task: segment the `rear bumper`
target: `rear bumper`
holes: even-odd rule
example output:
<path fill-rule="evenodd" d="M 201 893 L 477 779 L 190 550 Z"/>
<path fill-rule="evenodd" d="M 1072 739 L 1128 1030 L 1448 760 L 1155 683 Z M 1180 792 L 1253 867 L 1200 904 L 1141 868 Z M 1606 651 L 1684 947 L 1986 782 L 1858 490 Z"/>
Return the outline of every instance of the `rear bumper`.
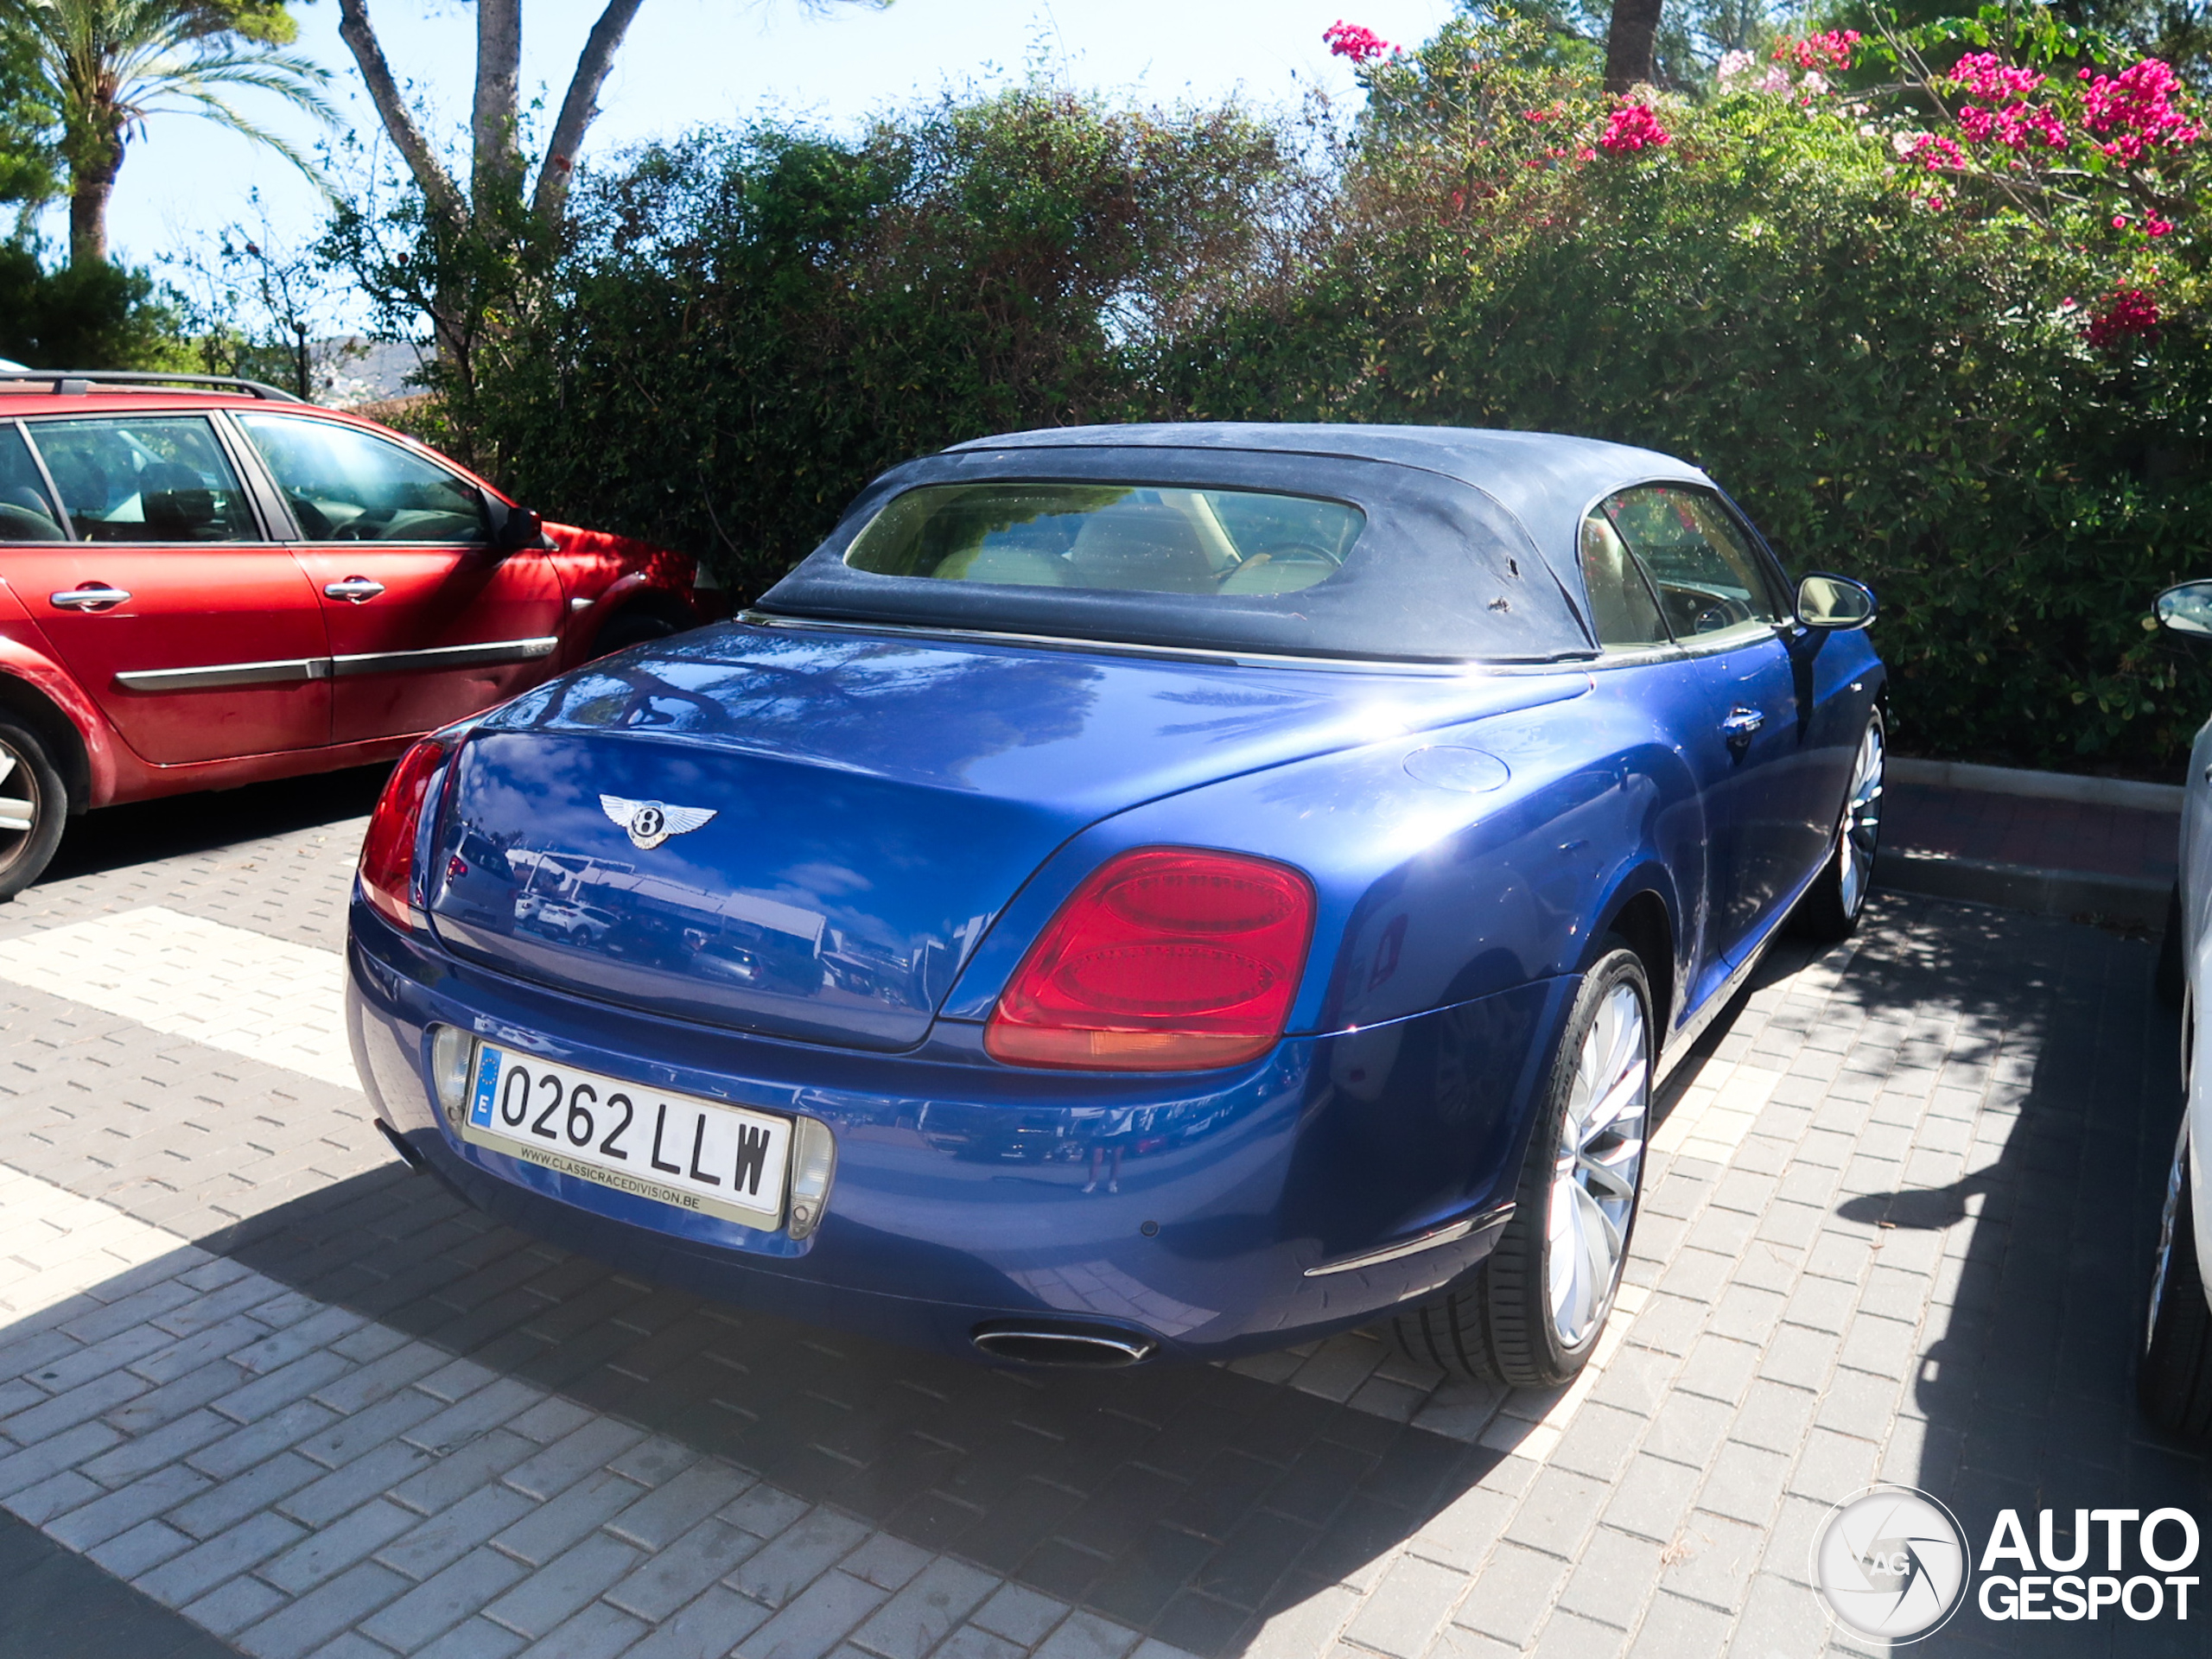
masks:
<path fill-rule="evenodd" d="M 1575 981 L 1560 977 L 1363 1031 L 1291 1039 L 1247 1068 L 1151 1077 L 1023 1072 L 988 1060 L 975 1027 L 943 1020 L 919 1050 L 897 1056 L 834 1050 L 665 1020 L 556 993 L 466 965 L 355 906 L 348 958 L 347 1016 L 358 1066 L 378 1114 L 438 1174 L 478 1207 L 558 1243 L 720 1300 L 962 1354 L 979 1323 L 1040 1316 L 1142 1332 L 1173 1356 L 1213 1358 L 1306 1340 L 1424 1297 L 1477 1266 L 1496 1240 L 1497 1226 L 1479 1224 L 1452 1242 L 1351 1270 L 1312 1273 L 1497 1211 L 1512 1195 L 1530 1116 Z M 571 1065 L 753 1107 L 821 1117 L 839 1141 L 837 1177 L 821 1228 L 804 1244 L 580 1181 L 458 1140 L 433 1104 L 427 1027 L 435 1022 L 498 1036 Z"/>

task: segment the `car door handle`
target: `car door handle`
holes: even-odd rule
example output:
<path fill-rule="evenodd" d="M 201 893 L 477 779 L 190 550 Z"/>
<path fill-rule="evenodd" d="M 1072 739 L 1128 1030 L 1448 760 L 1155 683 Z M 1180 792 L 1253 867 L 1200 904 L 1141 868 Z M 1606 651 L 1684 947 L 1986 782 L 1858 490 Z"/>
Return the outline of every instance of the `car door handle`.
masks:
<path fill-rule="evenodd" d="M 1732 746 L 1747 744 L 1765 722 L 1765 715 L 1762 711 L 1740 706 L 1732 709 L 1720 724 L 1720 729 L 1726 741 Z"/>
<path fill-rule="evenodd" d="M 53 593 L 49 602 L 55 607 L 66 610 L 99 611 L 128 602 L 133 597 L 129 591 L 99 583 L 89 583 L 74 589 Z"/>
<path fill-rule="evenodd" d="M 328 584 L 322 589 L 327 597 L 358 604 L 377 597 L 385 591 L 385 585 L 372 580 L 356 576 Z"/>

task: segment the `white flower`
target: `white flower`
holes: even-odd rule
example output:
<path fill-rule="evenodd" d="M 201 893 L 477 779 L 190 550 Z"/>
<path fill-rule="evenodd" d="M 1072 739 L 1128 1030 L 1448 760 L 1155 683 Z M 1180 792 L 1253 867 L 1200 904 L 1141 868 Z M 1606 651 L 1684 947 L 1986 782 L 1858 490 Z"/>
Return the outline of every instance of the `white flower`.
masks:
<path fill-rule="evenodd" d="M 1738 84 L 1749 79 L 1757 61 L 1750 52 L 1738 49 L 1726 52 L 1719 59 L 1716 73 L 1717 82 L 1723 90 L 1733 90 Z"/>
<path fill-rule="evenodd" d="M 1776 93 L 1789 91 L 1790 82 L 1788 70 L 1779 64 L 1770 66 L 1764 73 L 1755 85 L 1755 90 L 1764 92 Z"/>
<path fill-rule="evenodd" d="M 1826 93 L 1829 89 L 1828 80 L 1816 71 L 1807 71 L 1799 84 L 1801 92 L 1809 96 L 1815 96 Z"/>

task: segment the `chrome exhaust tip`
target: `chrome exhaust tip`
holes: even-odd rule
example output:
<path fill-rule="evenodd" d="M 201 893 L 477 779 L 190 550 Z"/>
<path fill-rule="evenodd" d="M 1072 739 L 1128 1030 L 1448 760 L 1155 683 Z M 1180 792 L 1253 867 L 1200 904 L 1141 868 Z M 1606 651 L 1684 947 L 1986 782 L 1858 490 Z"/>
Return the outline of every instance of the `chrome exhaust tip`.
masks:
<path fill-rule="evenodd" d="M 1158 1351 L 1158 1340 L 1148 1336 L 1104 1327 L 1001 1322 L 977 1327 L 970 1338 L 979 1351 L 993 1358 L 1036 1367 L 1097 1369 L 1123 1368 L 1141 1363 Z"/>
<path fill-rule="evenodd" d="M 423 1154 L 389 1124 L 379 1117 L 372 1120 L 377 1129 L 381 1132 L 397 1155 L 412 1173 L 424 1173 L 429 1166 Z"/>

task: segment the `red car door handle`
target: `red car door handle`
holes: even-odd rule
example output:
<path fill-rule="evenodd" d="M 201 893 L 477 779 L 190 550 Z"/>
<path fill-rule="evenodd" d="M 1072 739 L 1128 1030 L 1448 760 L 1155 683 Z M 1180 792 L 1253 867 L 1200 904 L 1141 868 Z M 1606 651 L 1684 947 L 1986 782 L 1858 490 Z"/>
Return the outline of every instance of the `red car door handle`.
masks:
<path fill-rule="evenodd" d="M 49 602 L 55 607 L 67 610 L 99 611 L 128 602 L 133 597 L 129 591 L 99 583 L 88 583 L 75 589 L 53 593 Z"/>
<path fill-rule="evenodd" d="M 327 585 L 323 590 L 327 597 L 357 604 L 361 603 L 382 594 L 385 590 L 385 585 L 373 580 L 355 576 Z"/>

